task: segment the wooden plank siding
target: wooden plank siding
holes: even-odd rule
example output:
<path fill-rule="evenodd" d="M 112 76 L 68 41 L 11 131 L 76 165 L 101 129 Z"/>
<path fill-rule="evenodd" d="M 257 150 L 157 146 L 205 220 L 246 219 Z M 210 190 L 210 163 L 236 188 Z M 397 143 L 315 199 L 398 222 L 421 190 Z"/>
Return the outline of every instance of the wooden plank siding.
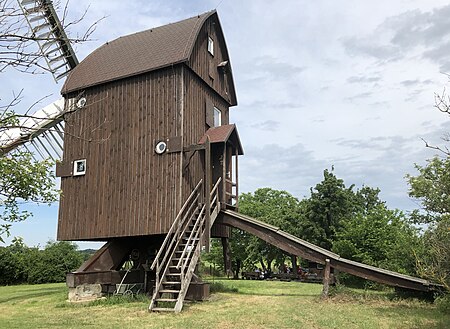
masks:
<path fill-rule="evenodd" d="M 61 178 L 62 193 L 58 226 L 58 240 L 86 240 L 125 236 L 134 236 L 163 233 L 167 232 L 180 207 L 179 188 L 180 183 L 181 153 L 167 153 L 160 156 L 154 153 L 155 142 L 160 139 L 177 136 L 181 133 L 180 111 L 177 107 L 176 90 L 181 67 L 162 70 L 143 75 L 106 84 L 86 90 L 84 95 L 88 101 L 86 107 L 68 115 L 66 121 L 65 149 L 63 161 L 68 162 L 85 158 L 87 162 L 86 175 L 82 176 Z"/>
<path fill-rule="evenodd" d="M 184 67 L 185 104 L 184 111 L 184 129 L 183 142 L 186 146 L 198 143 L 201 138 L 209 127 L 206 125 L 206 107 L 205 105 L 209 98 L 214 106 L 221 110 L 223 124 L 228 124 L 229 118 L 229 104 L 192 71 L 188 68 Z M 183 175 L 183 199 L 187 197 L 200 179 L 204 177 L 204 171 L 199 152 L 190 159 L 189 165 Z"/>
<path fill-rule="evenodd" d="M 198 75 L 188 68 L 185 68 L 184 78 L 185 80 L 185 92 L 186 98 L 184 112 L 184 145 L 191 145 L 197 143 L 201 138 L 209 127 L 207 126 L 205 118 L 206 118 L 206 103 L 211 103 L 216 107 L 221 110 L 222 116 L 221 120 L 223 125 L 229 124 L 229 104 L 198 76 Z M 183 200 L 187 197 L 200 179 L 204 178 L 204 171 L 200 154 L 196 154 L 190 159 L 190 163 L 183 175 Z M 213 225 L 211 236 L 216 237 L 229 237 L 230 233 L 230 228 L 223 225 Z M 211 181 L 211 185 L 215 185 L 215 181 Z"/>
<path fill-rule="evenodd" d="M 214 15 L 207 20 L 201 29 L 194 45 L 190 59 L 188 63 L 189 67 L 200 76 L 203 81 L 204 81 L 232 106 L 236 105 L 235 101 L 236 97 L 232 78 L 230 61 L 222 30 L 221 30 L 217 15 Z M 224 74 L 218 69 L 218 65 L 223 61 L 228 61 L 228 73 Z M 211 55 L 208 51 L 208 35 L 214 40 L 214 55 Z"/>

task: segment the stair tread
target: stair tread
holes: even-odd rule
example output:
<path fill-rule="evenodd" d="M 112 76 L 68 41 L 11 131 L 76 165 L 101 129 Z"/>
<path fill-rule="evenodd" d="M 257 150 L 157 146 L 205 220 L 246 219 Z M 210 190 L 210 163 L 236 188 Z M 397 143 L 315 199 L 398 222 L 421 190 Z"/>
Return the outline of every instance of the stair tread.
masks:
<path fill-rule="evenodd" d="M 159 293 L 179 293 L 180 291 L 181 290 L 167 289 L 161 289 L 160 288 Z"/>
<path fill-rule="evenodd" d="M 178 299 L 170 298 L 159 298 L 155 299 L 155 301 L 160 302 L 176 302 L 177 300 Z"/>
<path fill-rule="evenodd" d="M 156 307 L 152 308 L 152 311 L 165 312 L 173 312 L 176 310 L 173 308 L 161 308 Z"/>
<path fill-rule="evenodd" d="M 171 285 L 180 284 L 182 283 L 179 281 L 163 281 L 162 284 L 170 285 L 173 284 Z"/>

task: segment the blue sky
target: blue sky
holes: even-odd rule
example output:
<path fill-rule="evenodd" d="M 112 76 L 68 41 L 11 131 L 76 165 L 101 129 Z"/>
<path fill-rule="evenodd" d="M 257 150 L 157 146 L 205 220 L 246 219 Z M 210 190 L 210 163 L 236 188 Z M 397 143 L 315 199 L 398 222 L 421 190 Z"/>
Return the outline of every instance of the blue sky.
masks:
<path fill-rule="evenodd" d="M 240 160 L 240 187 L 243 192 L 253 191 L 260 186 L 286 190 L 300 198 L 309 195 L 309 188 L 321 181 L 323 169 L 334 166 L 337 176 L 344 179 L 346 184 L 367 185 L 380 188 L 382 197 L 390 207 L 409 210 L 419 206 L 408 197 L 405 174 L 414 172 L 414 163 L 424 164 L 435 152 L 424 147 L 423 138 L 433 144 L 439 144 L 441 136 L 450 130 L 449 119 L 433 108 L 435 91 L 440 93 L 446 85 L 450 71 L 450 5 L 445 1 L 434 0 L 424 1 L 409 0 L 366 2 L 353 0 L 343 1 L 236 1 L 232 0 L 214 1 L 88 1 L 69 2 L 70 17 L 77 17 L 90 5 L 87 16 L 81 24 L 72 26 L 69 32 L 72 36 L 83 33 L 90 23 L 104 16 L 90 42 L 74 46 L 80 60 L 104 43 L 120 36 L 190 17 L 217 7 L 229 50 L 239 104 L 231 110 L 231 121 L 237 124 L 245 154 Z M 26 97 L 21 103 L 25 107 L 44 95 L 52 94 L 48 101 L 58 99 L 61 84 L 56 85 L 48 74 L 31 76 L 9 71 L 0 76 L 0 99 L 8 100 L 12 92 L 24 88 Z M 23 236 L 28 245 L 44 245 L 47 240 L 56 238 L 57 206 L 33 208 L 35 215 L 34 219 L 13 226 L 12 234 Z"/>

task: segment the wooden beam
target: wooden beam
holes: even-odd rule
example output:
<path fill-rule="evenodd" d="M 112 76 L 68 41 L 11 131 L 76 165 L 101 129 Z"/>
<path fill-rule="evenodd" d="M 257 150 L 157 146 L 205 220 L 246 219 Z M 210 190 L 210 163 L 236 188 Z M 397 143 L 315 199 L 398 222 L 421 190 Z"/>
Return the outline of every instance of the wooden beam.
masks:
<path fill-rule="evenodd" d="M 187 152 L 196 151 L 205 150 L 205 145 L 207 144 L 192 144 L 194 145 L 190 145 L 183 148 L 183 152 Z M 209 140 L 209 137 L 208 138 Z"/>
<path fill-rule="evenodd" d="M 222 201 L 224 206 L 228 203 L 227 200 L 226 192 L 227 188 L 226 180 L 227 160 L 227 146 L 225 142 L 223 149 L 222 160 L 223 158 L 222 165 L 222 187 L 223 185 L 222 192 Z"/>
<path fill-rule="evenodd" d="M 205 251 L 208 252 L 210 251 L 211 223 L 211 216 L 210 218 L 211 212 L 211 198 L 210 194 L 211 188 L 211 174 L 212 170 L 211 165 L 211 148 L 209 136 L 207 136 L 206 141 L 204 145 L 205 151 L 205 184 L 204 188 L 205 194 L 205 216 L 206 214 L 205 221 Z"/>
<path fill-rule="evenodd" d="M 238 168 L 238 159 L 239 153 L 238 155 L 238 150 L 236 147 L 235 152 L 235 176 L 236 196 L 236 205 L 235 203 L 236 208 L 238 208 L 239 200 L 239 185 Z"/>
<path fill-rule="evenodd" d="M 231 251 L 229 243 L 229 239 L 225 237 L 222 237 L 221 239 L 223 250 L 223 255 L 225 272 L 228 278 L 229 278 L 230 274 L 233 275 L 231 269 Z"/>

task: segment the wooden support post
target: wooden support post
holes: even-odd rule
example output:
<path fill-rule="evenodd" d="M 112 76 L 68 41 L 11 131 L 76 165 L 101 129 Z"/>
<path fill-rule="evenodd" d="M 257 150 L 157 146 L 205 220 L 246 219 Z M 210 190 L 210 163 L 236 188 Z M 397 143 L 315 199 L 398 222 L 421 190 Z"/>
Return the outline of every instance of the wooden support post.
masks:
<path fill-rule="evenodd" d="M 227 197 L 226 191 L 227 193 L 227 184 L 226 180 L 227 178 L 226 174 L 227 166 L 227 154 L 226 149 L 227 151 L 227 146 L 225 142 L 223 149 L 222 158 L 222 187 L 223 185 L 222 192 L 222 197 L 224 208 L 228 202 Z"/>
<path fill-rule="evenodd" d="M 238 168 L 238 160 L 239 152 L 237 148 L 236 147 L 235 156 L 235 175 L 236 193 L 236 203 L 235 205 L 237 209 L 239 202 L 239 185 Z"/>
<path fill-rule="evenodd" d="M 325 262 L 325 268 L 323 281 L 323 285 L 322 298 L 324 299 L 328 297 L 329 290 L 330 272 L 330 259 L 326 259 Z"/>
<path fill-rule="evenodd" d="M 211 170 L 212 172 L 211 163 L 211 153 L 210 140 L 208 135 L 205 144 L 205 186 L 204 184 L 205 197 L 204 202 L 205 200 L 205 235 L 204 233 L 205 241 L 205 251 L 209 253 L 210 249 L 211 223 L 210 215 L 211 213 L 210 207 L 211 209 L 211 199 L 210 195 L 211 189 Z"/>
<path fill-rule="evenodd" d="M 291 255 L 292 269 L 293 274 L 296 275 L 298 274 L 297 260 L 297 256 L 293 255 Z"/>
<path fill-rule="evenodd" d="M 225 237 L 223 237 L 221 238 L 223 250 L 224 266 L 225 272 L 228 278 L 233 274 L 231 270 L 231 252 L 229 243 L 229 239 Z"/>

